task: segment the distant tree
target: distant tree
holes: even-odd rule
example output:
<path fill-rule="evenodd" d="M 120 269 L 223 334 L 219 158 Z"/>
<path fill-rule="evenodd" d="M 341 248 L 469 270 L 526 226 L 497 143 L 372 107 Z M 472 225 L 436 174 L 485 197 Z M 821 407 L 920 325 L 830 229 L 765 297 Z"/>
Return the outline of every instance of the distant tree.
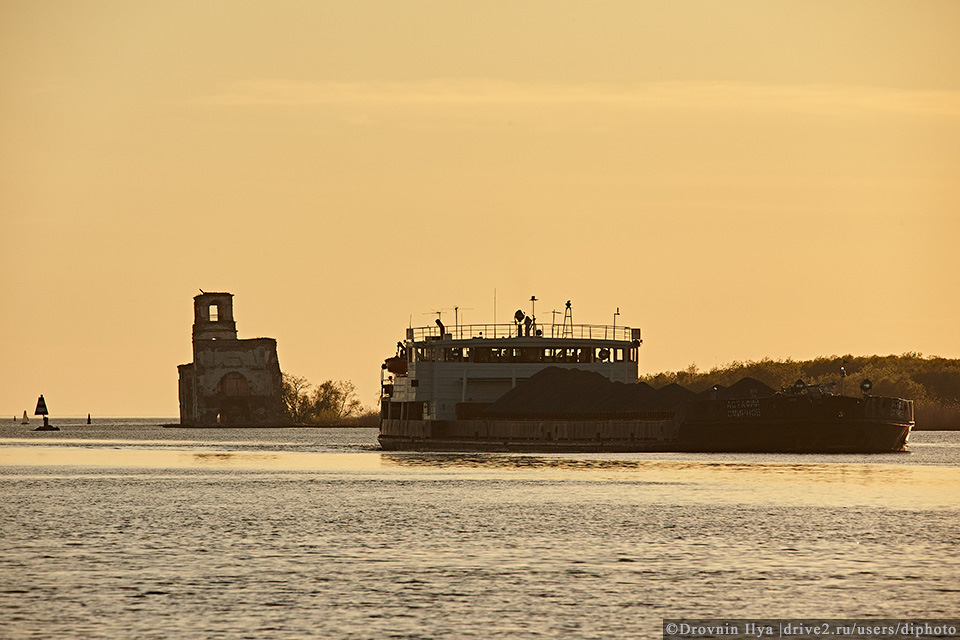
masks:
<path fill-rule="evenodd" d="M 352 382 L 327 380 L 315 387 L 304 378 L 283 373 L 283 399 L 289 419 L 295 424 L 308 425 L 335 424 L 347 418 L 358 415 L 364 410 L 357 395 L 355 386 Z"/>
<path fill-rule="evenodd" d="M 310 403 L 309 392 L 311 385 L 305 378 L 285 373 L 282 373 L 282 397 L 287 415 L 290 421 L 295 424 L 305 424 L 310 411 Z"/>
<path fill-rule="evenodd" d="M 316 387 L 311 396 L 312 416 L 320 422 L 331 420 L 338 421 L 360 413 L 362 409 L 361 403 L 356 394 L 356 389 L 354 383 L 347 381 L 336 381 L 328 380 Z"/>

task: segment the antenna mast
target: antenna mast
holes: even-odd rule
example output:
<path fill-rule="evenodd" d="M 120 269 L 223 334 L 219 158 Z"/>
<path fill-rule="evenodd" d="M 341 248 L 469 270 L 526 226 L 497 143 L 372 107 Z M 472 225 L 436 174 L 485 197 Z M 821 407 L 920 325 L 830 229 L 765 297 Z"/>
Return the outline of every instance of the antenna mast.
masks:
<path fill-rule="evenodd" d="M 535 336 L 536 326 L 535 303 L 538 299 L 532 295 L 530 300 L 532 304 L 531 309 L 531 318 L 533 326 L 533 331 Z"/>

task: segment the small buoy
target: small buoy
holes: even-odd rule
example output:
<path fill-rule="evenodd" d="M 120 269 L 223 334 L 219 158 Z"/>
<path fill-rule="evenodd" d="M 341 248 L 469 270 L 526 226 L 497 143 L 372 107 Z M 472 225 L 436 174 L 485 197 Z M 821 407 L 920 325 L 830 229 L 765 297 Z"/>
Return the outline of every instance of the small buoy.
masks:
<path fill-rule="evenodd" d="M 35 415 L 41 415 L 45 416 L 48 415 L 48 411 L 43 395 L 41 394 L 38 399 L 37 406 L 36 405 Z"/>

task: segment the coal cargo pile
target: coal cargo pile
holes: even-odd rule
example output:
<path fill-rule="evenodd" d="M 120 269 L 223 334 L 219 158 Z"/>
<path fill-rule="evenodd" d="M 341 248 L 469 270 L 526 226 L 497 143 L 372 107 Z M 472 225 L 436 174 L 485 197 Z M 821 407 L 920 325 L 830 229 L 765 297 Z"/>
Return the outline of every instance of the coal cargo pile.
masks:
<path fill-rule="evenodd" d="M 725 394 L 720 396 L 721 399 L 744 398 L 758 398 L 774 396 L 776 392 L 773 388 L 758 380 L 750 377 L 745 377 L 732 385 L 727 389 Z"/>
<path fill-rule="evenodd" d="M 642 382 L 631 384 L 611 381 L 598 373 L 576 369 L 550 367 L 540 371 L 507 393 L 480 413 L 479 417 L 486 419 L 632 419 L 652 417 L 651 412 L 671 413 L 685 403 L 698 400 L 724 401 L 739 398 L 761 398 L 776 394 L 771 387 L 754 378 L 746 377 L 728 387 L 718 385 L 698 394 L 676 383 L 672 383 L 658 389 Z"/>
<path fill-rule="evenodd" d="M 599 373 L 558 367 L 549 367 L 540 371 L 508 392 L 483 412 L 483 418 L 534 418 L 555 417 L 604 411 L 623 411 L 639 406 L 642 401 L 642 396 L 654 392 L 647 384 L 630 385 L 610 381 Z"/>
<path fill-rule="evenodd" d="M 676 383 L 672 383 L 656 390 L 650 397 L 645 410 L 672 410 L 681 404 L 685 402 L 696 398 L 696 394 L 688 389 Z"/>
<path fill-rule="evenodd" d="M 663 410 L 675 407 L 677 402 L 693 397 L 693 393 L 676 385 L 662 394 L 644 382 L 629 384 L 611 381 L 598 373 L 557 367 L 550 367 L 542 370 L 507 393 L 491 405 L 482 413 L 482 417 L 488 419 L 550 419 L 635 418 L 642 412 Z"/>
<path fill-rule="evenodd" d="M 772 396 L 777 393 L 773 388 L 754 378 L 750 377 L 745 377 L 740 380 L 729 387 L 725 387 L 722 385 L 715 385 L 697 394 L 697 399 L 702 400 L 717 400 L 724 401 L 730 399 L 757 398 L 763 398 Z"/>

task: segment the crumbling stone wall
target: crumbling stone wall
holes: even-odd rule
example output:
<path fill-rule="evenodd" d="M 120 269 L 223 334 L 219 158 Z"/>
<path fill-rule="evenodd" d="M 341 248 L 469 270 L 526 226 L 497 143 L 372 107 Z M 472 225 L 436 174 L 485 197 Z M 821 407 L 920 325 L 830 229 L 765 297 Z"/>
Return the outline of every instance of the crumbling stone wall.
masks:
<path fill-rule="evenodd" d="M 282 397 L 282 377 L 278 361 L 276 340 L 270 338 L 238 339 L 233 313 L 231 293 L 203 293 L 194 298 L 193 362 L 178 367 L 180 379 L 179 386 L 181 425 L 195 427 L 218 426 L 278 426 L 286 423 Z"/>

